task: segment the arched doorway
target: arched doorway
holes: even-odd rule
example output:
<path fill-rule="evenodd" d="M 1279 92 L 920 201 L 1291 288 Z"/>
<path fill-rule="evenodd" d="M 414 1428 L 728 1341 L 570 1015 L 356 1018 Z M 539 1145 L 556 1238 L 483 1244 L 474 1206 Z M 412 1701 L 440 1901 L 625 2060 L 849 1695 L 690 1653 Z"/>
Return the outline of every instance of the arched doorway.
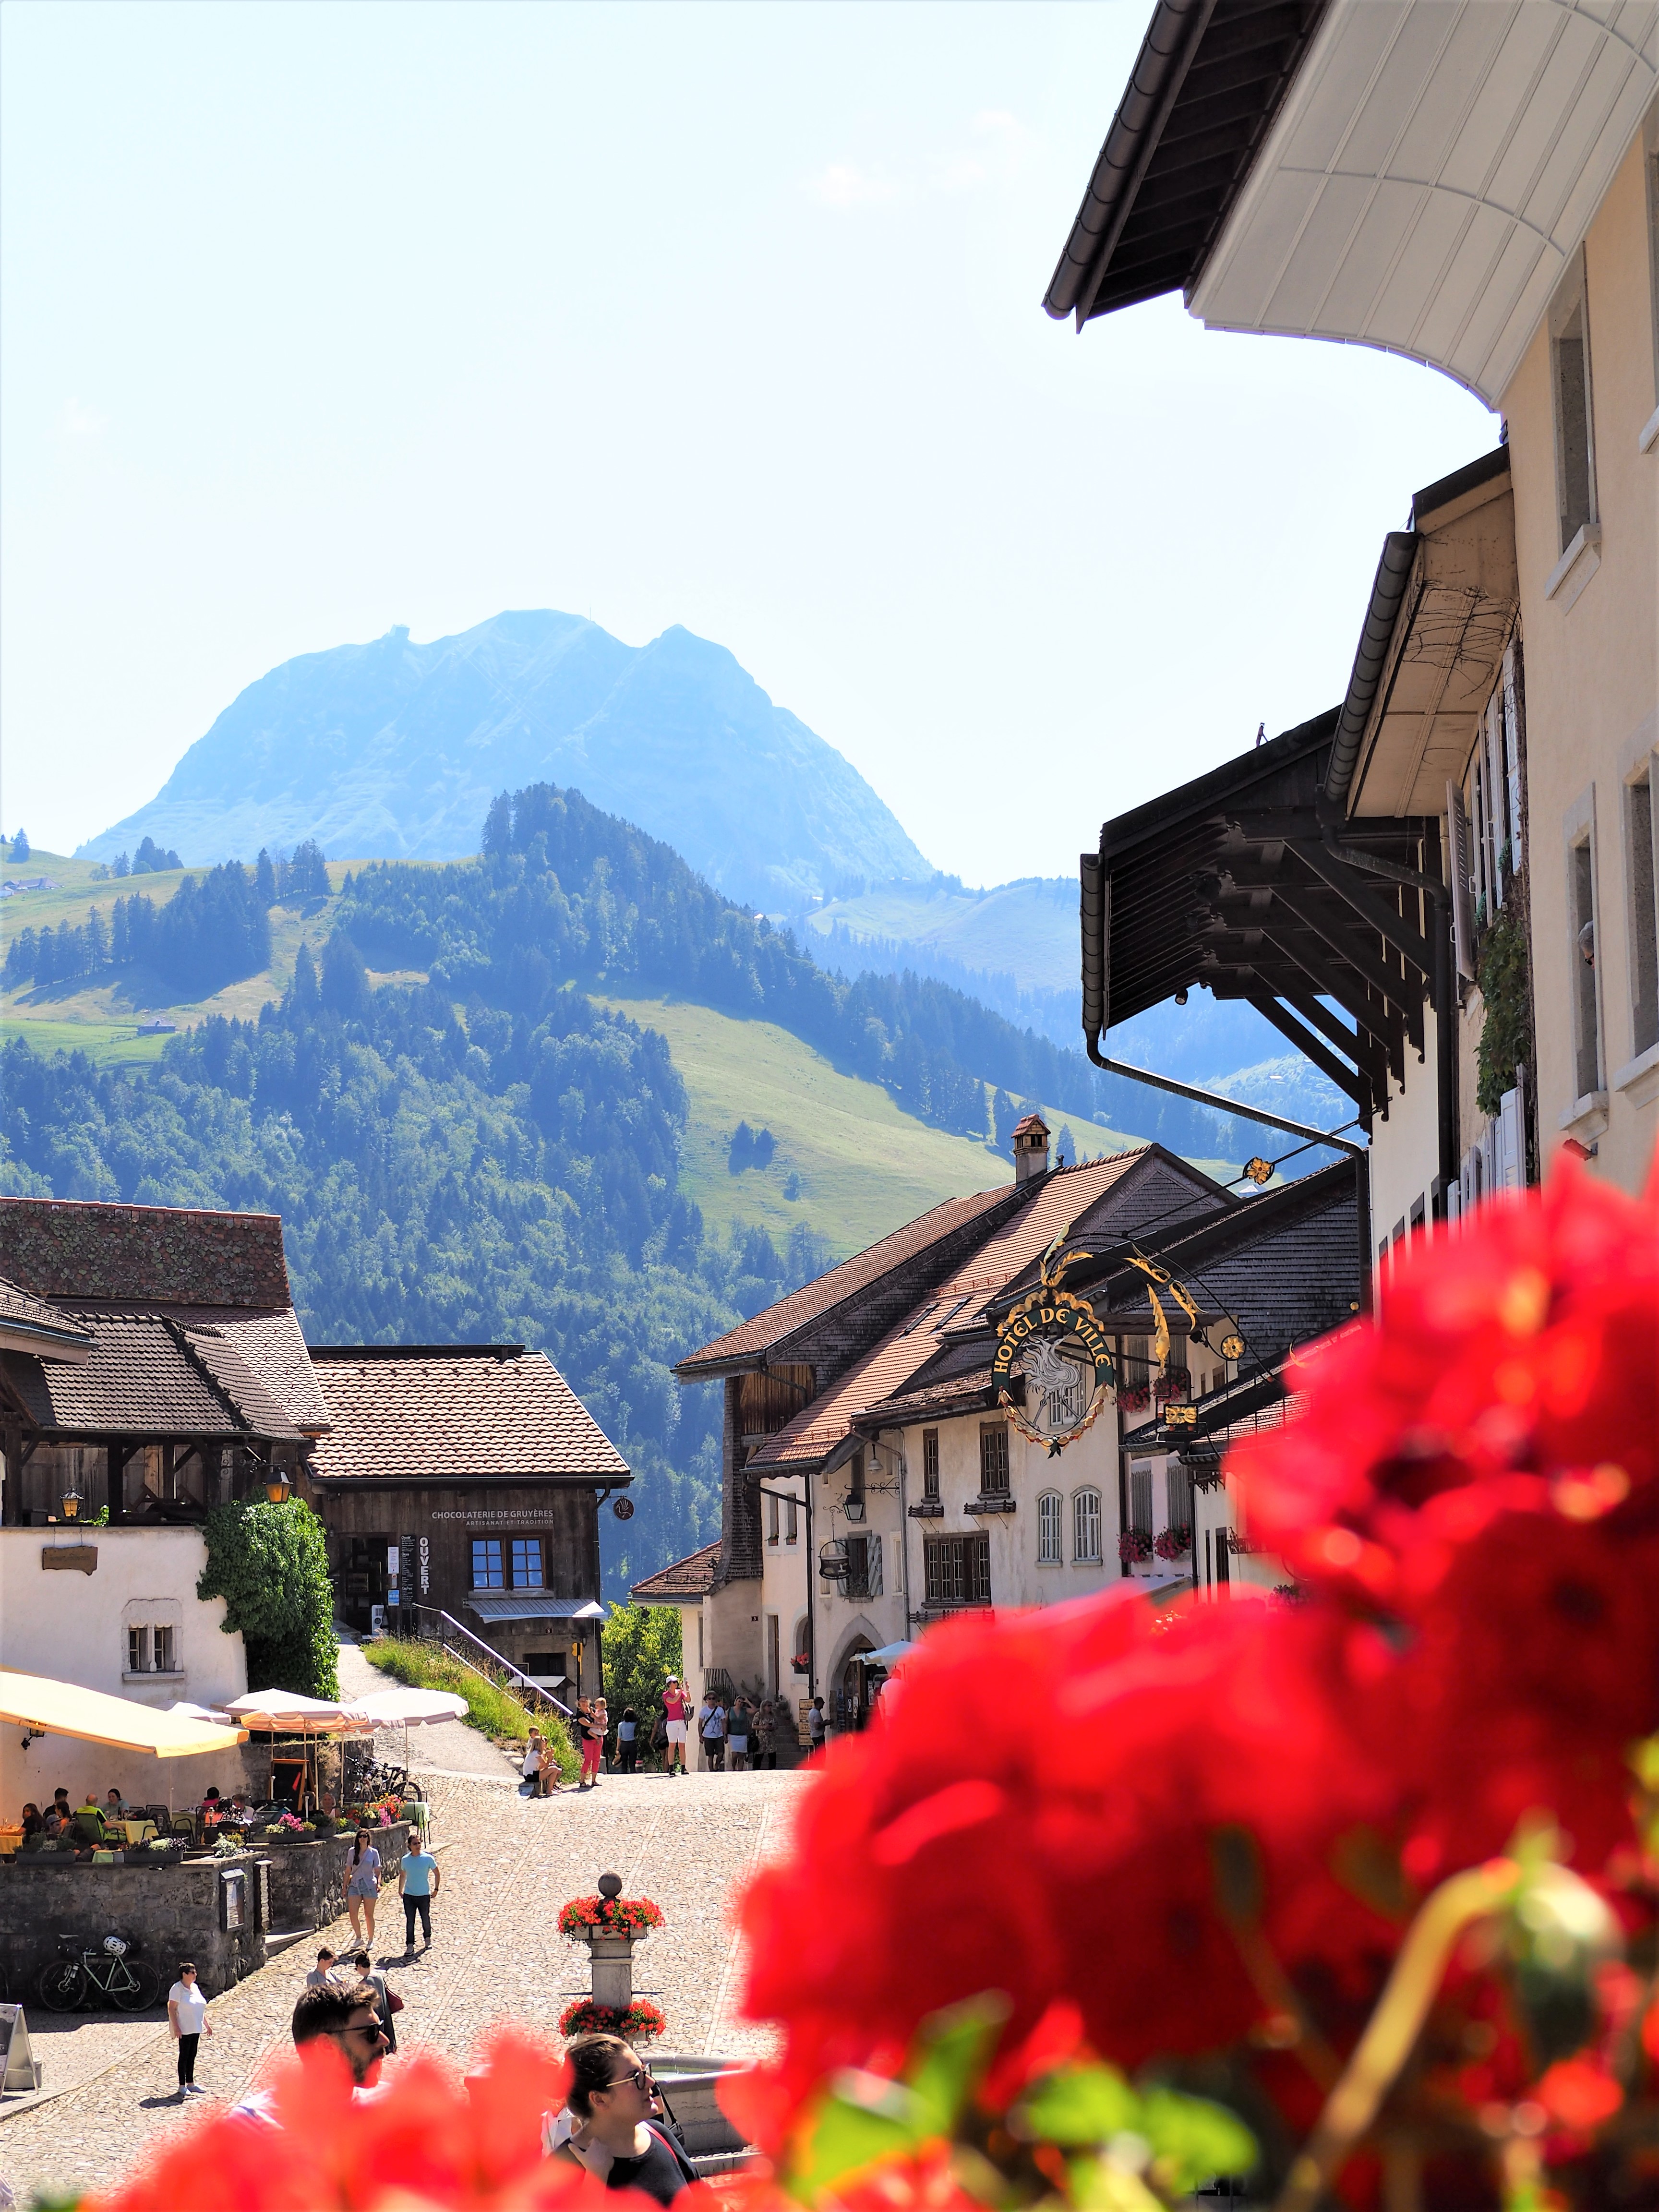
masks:
<path fill-rule="evenodd" d="M 860 1662 L 860 1655 L 866 1654 L 875 1648 L 868 1636 L 858 1635 L 844 1649 L 834 1685 L 831 1717 L 832 1726 L 843 1732 L 860 1732 L 867 1724 L 870 1711 L 871 1669 Z"/>

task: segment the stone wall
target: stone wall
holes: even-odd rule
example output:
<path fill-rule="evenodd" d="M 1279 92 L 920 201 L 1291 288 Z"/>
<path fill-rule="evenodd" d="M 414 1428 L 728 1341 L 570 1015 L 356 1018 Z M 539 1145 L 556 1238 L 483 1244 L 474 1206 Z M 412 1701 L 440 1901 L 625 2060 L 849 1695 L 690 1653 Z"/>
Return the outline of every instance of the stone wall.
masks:
<path fill-rule="evenodd" d="M 275 1931 L 322 1927 L 344 1913 L 344 1894 L 355 1842 L 355 1831 L 290 1844 L 274 1844 L 262 1854 L 269 1859 L 270 1925 Z M 383 1876 L 395 1877 L 399 1860 L 408 1848 L 410 1824 L 400 1822 L 374 1832 L 375 1844 L 381 1855 Z"/>
<path fill-rule="evenodd" d="M 0 1863 L 0 1962 L 13 2000 L 32 2002 L 36 1976 L 57 1954 L 59 1935 L 72 1936 L 78 1946 L 96 1949 L 111 1933 L 123 1936 L 159 1976 L 163 1999 L 183 1958 L 196 1960 L 201 1985 L 209 1995 L 222 1994 L 242 1976 L 265 1963 L 264 1928 L 260 1917 L 260 1884 L 252 1855 L 155 1867 L 80 1864 L 37 1854 Z M 239 1869 L 244 1875 L 244 1926 L 229 1931 L 221 1926 L 221 1876 Z"/>

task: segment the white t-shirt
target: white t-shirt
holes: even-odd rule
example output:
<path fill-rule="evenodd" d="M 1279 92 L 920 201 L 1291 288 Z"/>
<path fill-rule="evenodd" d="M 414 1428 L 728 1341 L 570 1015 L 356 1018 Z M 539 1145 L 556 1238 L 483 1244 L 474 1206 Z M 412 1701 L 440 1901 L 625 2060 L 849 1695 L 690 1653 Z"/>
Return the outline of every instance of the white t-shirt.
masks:
<path fill-rule="evenodd" d="M 173 1984 L 168 1993 L 168 2001 L 176 2009 L 179 2028 L 181 2034 L 200 2034 L 208 2007 L 208 1999 L 198 1983 L 187 1986 L 180 1981 Z"/>

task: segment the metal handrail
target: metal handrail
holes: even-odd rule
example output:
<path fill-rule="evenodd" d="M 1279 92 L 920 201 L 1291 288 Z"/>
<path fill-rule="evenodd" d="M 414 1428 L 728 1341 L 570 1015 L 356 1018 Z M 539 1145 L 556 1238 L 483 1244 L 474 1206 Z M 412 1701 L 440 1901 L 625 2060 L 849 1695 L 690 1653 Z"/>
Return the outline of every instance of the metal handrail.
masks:
<path fill-rule="evenodd" d="M 492 1666 L 504 1673 L 518 1694 L 536 1698 L 567 1718 L 575 1719 L 574 1712 L 444 1610 L 416 1604 L 404 1609 L 418 1616 L 431 1614 L 483 1655 Z M 438 1643 L 448 1656 L 487 1680 L 491 1679 L 481 1667 L 460 1652 L 452 1650 L 441 1632 L 428 1639 Z M 423 1635 L 420 1640 L 429 1640 Z"/>

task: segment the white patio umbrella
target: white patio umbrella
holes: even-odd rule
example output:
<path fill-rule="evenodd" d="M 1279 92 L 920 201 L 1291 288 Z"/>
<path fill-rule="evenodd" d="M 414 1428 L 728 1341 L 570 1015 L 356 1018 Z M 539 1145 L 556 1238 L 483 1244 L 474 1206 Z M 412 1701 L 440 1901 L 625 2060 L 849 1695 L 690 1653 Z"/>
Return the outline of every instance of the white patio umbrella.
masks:
<path fill-rule="evenodd" d="M 314 1698 L 298 1693 L 271 1688 L 246 1693 L 244 1697 L 228 1702 L 226 1709 L 241 1726 L 258 1734 L 300 1735 L 307 1747 L 307 1769 L 314 1777 L 315 1771 L 309 1755 L 313 1746 L 322 1739 L 369 1733 L 371 1723 L 353 1715 L 349 1706 L 337 1701 Z M 271 1787 L 274 1784 L 275 1745 L 273 1740 Z"/>
<path fill-rule="evenodd" d="M 344 1710 L 374 1729 L 426 1725 L 464 1718 L 468 1709 L 465 1699 L 455 1694 L 415 1686 L 402 1686 L 374 1692 L 349 1702 Z"/>

